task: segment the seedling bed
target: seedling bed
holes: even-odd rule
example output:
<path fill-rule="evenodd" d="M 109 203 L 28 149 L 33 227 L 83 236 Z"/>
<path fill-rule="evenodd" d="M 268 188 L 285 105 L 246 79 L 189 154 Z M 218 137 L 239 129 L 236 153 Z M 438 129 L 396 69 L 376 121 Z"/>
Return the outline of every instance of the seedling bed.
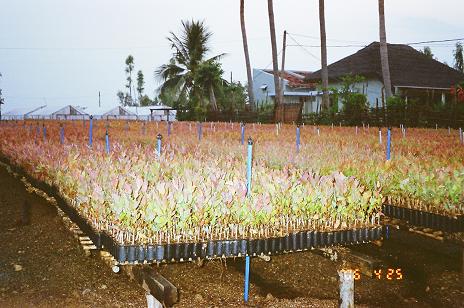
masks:
<path fill-rule="evenodd" d="M 20 167 L 13 164 L 5 156 L 1 155 L 0 160 L 7 164 L 17 173 L 27 178 L 30 183 L 55 199 L 58 205 L 63 211 L 92 241 L 97 248 L 107 250 L 119 264 L 128 263 L 178 262 L 199 259 L 209 259 L 225 257 L 237 257 L 265 255 L 272 255 L 284 253 L 295 252 L 338 245 L 346 245 L 364 243 L 377 240 L 382 237 L 382 226 L 375 226 L 349 230 L 325 231 L 302 231 L 279 237 L 254 239 L 212 240 L 204 242 L 190 243 L 166 243 L 150 245 L 121 245 L 105 232 L 96 231 L 85 218 L 84 218 L 60 196 L 57 188 L 32 177 Z"/>
<path fill-rule="evenodd" d="M 456 218 L 418 210 L 408 208 L 385 204 L 382 210 L 385 216 L 389 217 L 403 220 L 407 221 L 410 225 L 434 229 L 439 230 L 446 232 L 464 232 L 464 215 L 460 215 Z"/>
<path fill-rule="evenodd" d="M 199 259 L 211 259 L 225 257 L 237 257 L 267 255 L 272 255 L 284 253 L 303 251 L 316 248 L 320 248 L 338 245 L 345 245 L 363 243 L 377 240 L 382 237 L 382 227 L 380 226 L 351 230 L 325 231 L 303 231 L 280 237 L 261 239 L 212 240 L 207 242 L 187 243 L 177 243 L 153 245 L 122 245 L 114 241 L 114 239 L 105 232 L 101 233 L 101 240 L 102 244 L 114 257 L 117 262 L 122 263 L 134 263 L 175 262 Z"/>

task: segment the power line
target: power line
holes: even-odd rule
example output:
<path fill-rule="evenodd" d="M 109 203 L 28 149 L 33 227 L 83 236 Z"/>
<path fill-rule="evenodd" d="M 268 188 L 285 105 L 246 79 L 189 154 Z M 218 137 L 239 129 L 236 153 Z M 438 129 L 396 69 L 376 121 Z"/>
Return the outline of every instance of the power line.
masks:
<path fill-rule="evenodd" d="M 330 48 L 347 48 L 362 47 L 366 47 L 366 45 L 328 45 L 325 47 Z M 300 44 L 296 45 L 286 45 L 292 47 L 298 46 L 299 47 L 315 48 L 319 48 L 322 46 L 318 45 L 305 45 Z"/>
<path fill-rule="evenodd" d="M 437 40 L 425 41 L 419 42 L 407 43 L 404 45 L 417 45 L 422 44 L 439 43 L 450 42 L 459 41 L 463 41 L 464 39 L 464 38 L 455 38 L 455 39 Z"/>
<path fill-rule="evenodd" d="M 326 47 L 334 48 L 357 47 L 366 47 L 369 43 L 358 41 L 353 41 L 333 39 L 326 39 L 329 41 L 352 43 L 353 44 L 339 45 L 331 45 Z M 403 43 L 399 43 L 397 44 L 412 45 L 418 45 L 429 44 L 444 43 L 449 42 L 464 41 L 464 38 L 454 38 L 452 39 L 434 40 Z M 312 39 L 319 40 L 319 37 L 301 34 L 289 33 L 295 36 L 305 37 Z M 320 48 L 320 45 L 306 45 L 298 44 L 304 47 L 309 47 Z M 441 47 L 452 47 L 455 45 L 441 45 Z M 434 46 L 440 46 L 439 44 Z"/>
<path fill-rule="evenodd" d="M 317 60 L 320 61 L 320 58 L 316 56 L 308 50 L 295 39 L 294 40 L 293 36 L 287 33 L 290 39 L 291 39 L 296 43 L 298 47 L 302 48 L 304 51 Z"/>
<path fill-rule="evenodd" d="M 360 44 L 364 44 L 366 42 L 356 41 L 349 40 L 331 39 L 327 39 L 327 41 L 339 42 L 344 43 Z M 318 40 L 319 42 L 320 38 L 316 36 L 305 35 L 303 34 L 289 33 L 295 36 L 304 37 L 316 40 Z"/>

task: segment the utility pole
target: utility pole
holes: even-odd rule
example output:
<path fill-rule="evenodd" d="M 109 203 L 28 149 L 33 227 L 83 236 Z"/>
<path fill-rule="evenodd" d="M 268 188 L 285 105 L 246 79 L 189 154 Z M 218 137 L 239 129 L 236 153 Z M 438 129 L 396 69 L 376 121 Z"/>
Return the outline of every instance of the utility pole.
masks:
<path fill-rule="evenodd" d="M 283 46 L 281 71 L 281 77 L 280 75 L 281 81 L 281 90 L 279 94 L 280 98 L 280 102 L 283 104 L 284 103 L 283 99 L 284 95 L 284 83 L 285 69 L 286 51 L 286 46 L 287 32 L 285 29 L 283 37 Z"/>

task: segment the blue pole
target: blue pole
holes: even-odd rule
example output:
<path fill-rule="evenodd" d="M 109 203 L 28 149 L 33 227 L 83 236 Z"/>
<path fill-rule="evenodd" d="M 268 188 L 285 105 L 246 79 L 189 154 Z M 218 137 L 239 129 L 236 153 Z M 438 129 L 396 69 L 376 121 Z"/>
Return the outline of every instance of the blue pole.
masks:
<path fill-rule="evenodd" d="M 252 155 L 253 141 L 250 136 L 248 140 L 248 145 L 247 166 L 247 196 L 248 198 L 251 194 L 251 190 L 252 172 Z M 250 256 L 246 254 L 245 261 L 246 261 L 245 268 L 245 274 L 244 295 L 244 301 L 248 303 L 249 293 L 249 286 L 250 264 Z"/>
<path fill-rule="evenodd" d="M 159 134 L 157 136 L 157 151 L 158 159 L 161 155 L 161 150 L 162 136 L 163 135 Z"/>
<path fill-rule="evenodd" d="M 106 146 L 106 153 L 109 154 L 110 152 L 110 148 L 109 139 L 108 130 L 106 130 L 105 138 Z"/>
<path fill-rule="evenodd" d="M 244 138 L 245 132 L 245 124 L 242 123 L 241 126 L 241 144 L 244 145 L 244 141 L 245 137 Z"/>
<path fill-rule="evenodd" d="M 46 139 L 46 128 L 44 124 L 43 125 L 43 140 L 45 143 Z"/>
<path fill-rule="evenodd" d="M 296 146 L 297 152 L 299 152 L 300 146 L 300 126 L 298 125 L 296 129 Z"/>
<path fill-rule="evenodd" d="M 249 280 L 250 262 L 250 257 L 248 254 L 245 259 L 245 277 L 244 296 L 244 301 L 247 302 L 248 302 L 249 294 Z"/>
<path fill-rule="evenodd" d="M 167 122 L 168 128 L 168 136 L 172 135 L 171 134 L 171 122 Z"/>
<path fill-rule="evenodd" d="M 391 156 L 391 128 L 388 128 L 387 135 L 387 144 L 386 155 L 386 159 L 387 161 L 390 160 Z"/>
<path fill-rule="evenodd" d="M 202 124 L 200 121 L 198 124 L 198 138 L 200 142 L 202 138 Z"/>
<path fill-rule="evenodd" d="M 252 155 L 253 141 L 250 136 L 250 138 L 248 140 L 248 147 L 247 166 L 247 196 L 249 197 L 251 193 L 251 189 L 252 173 Z"/>
<path fill-rule="evenodd" d="M 89 129 L 89 147 L 92 147 L 93 141 L 93 116 L 90 116 Z"/>
<path fill-rule="evenodd" d="M 62 123 L 60 126 L 60 143 L 63 144 L 64 144 L 64 128 Z"/>

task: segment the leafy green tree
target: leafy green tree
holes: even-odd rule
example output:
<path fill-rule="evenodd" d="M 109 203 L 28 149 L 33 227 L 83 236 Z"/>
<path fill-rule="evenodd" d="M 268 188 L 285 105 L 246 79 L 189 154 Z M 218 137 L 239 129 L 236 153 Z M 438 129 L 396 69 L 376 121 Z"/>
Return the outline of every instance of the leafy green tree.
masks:
<path fill-rule="evenodd" d="M 342 82 L 342 87 L 338 89 L 333 87 L 331 90 L 332 94 L 332 98 L 334 101 L 334 108 L 338 108 L 338 101 L 341 101 L 342 105 L 342 112 L 347 120 L 348 124 L 359 124 L 366 115 L 369 109 L 368 103 L 366 95 L 359 93 L 355 85 L 365 81 L 365 79 L 363 76 L 355 75 L 348 75 L 341 78 Z"/>
<path fill-rule="evenodd" d="M 226 111 L 243 111 L 245 108 L 247 97 L 247 88 L 239 82 L 233 82 L 231 83 L 225 82 L 221 89 L 222 90 L 219 95 L 218 102 L 218 106 L 221 110 Z M 273 108 L 272 104 L 269 106 Z"/>
<path fill-rule="evenodd" d="M 457 43 L 456 44 L 456 48 L 453 52 L 454 62 L 455 63 L 454 66 L 455 69 L 461 72 L 464 72 L 464 68 L 463 45 L 459 42 Z"/>
<path fill-rule="evenodd" d="M 222 75 L 224 73 L 221 67 L 221 64 L 215 61 L 210 60 L 200 63 L 196 71 L 194 78 L 195 83 L 202 86 L 197 93 L 200 99 L 208 98 L 212 110 L 217 111 L 218 109 L 216 95 L 223 83 Z"/>
<path fill-rule="evenodd" d="M 127 79 L 126 89 L 127 87 L 129 91 L 129 95 L 131 102 L 133 101 L 132 96 L 132 72 L 134 68 L 134 59 L 132 55 L 130 55 L 126 58 L 125 62 L 126 66 L 125 71 L 127 75 L 126 81 Z"/>
<path fill-rule="evenodd" d="M 153 105 L 153 101 L 146 95 L 144 95 L 139 98 L 140 107 L 141 106 L 149 106 Z"/>
<path fill-rule="evenodd" d="M 429 46 L 425 46 L 422 51 L 421 49 L 420 52 L 422 53 L 431 59 L 434 59 L 434 54 L 432 52 L 431 48 Z"/>
<path fill-rule="evenodd" d="M 197 69 L 204 70 L 206 66 L 214 69 L 217 74 L 218 70 L 215 64 L 224 54 L 218 55 L 206 59 L 206 56 L 210 49 L 208 45 L 212 34 L 202 21 L 182 21 L 182 31 L 180 36 L 171 32 L 168 39 L 174 52 L 168 64 L 160 66 L 155 73 L 163 82 L 159 89 L 160 91 L 160 97 L 167 99 L 162 101 L 168 103 L 175 107 L 201 111 L 202 112 L 208 107 L 204 105 L 204 93 L 205 89 L 211 89 L 210 85 L 212 81 L 217 79 L 220 76 L 206 78 L 206 74 L 203 70 L 201 74 L 197 75 Z M 214 99 L 210 93 L 210 98 Z M 200 83 L 205 82 L 205 84 Z"/>
<path fill-rule="evenodd" d="M 139 101 L 141 101 L 143 95 L 144 87 L 145 84 L 143 72 L 140 69 L 137 74 L 137 89 Z"/>
<path fill-rule="evenodd" d="M 119 100 L 119 102 L 121 106 L 125 106 L 125 95 L 122 91 L 118 91 L 117 94 L 116 94 Z"/>

